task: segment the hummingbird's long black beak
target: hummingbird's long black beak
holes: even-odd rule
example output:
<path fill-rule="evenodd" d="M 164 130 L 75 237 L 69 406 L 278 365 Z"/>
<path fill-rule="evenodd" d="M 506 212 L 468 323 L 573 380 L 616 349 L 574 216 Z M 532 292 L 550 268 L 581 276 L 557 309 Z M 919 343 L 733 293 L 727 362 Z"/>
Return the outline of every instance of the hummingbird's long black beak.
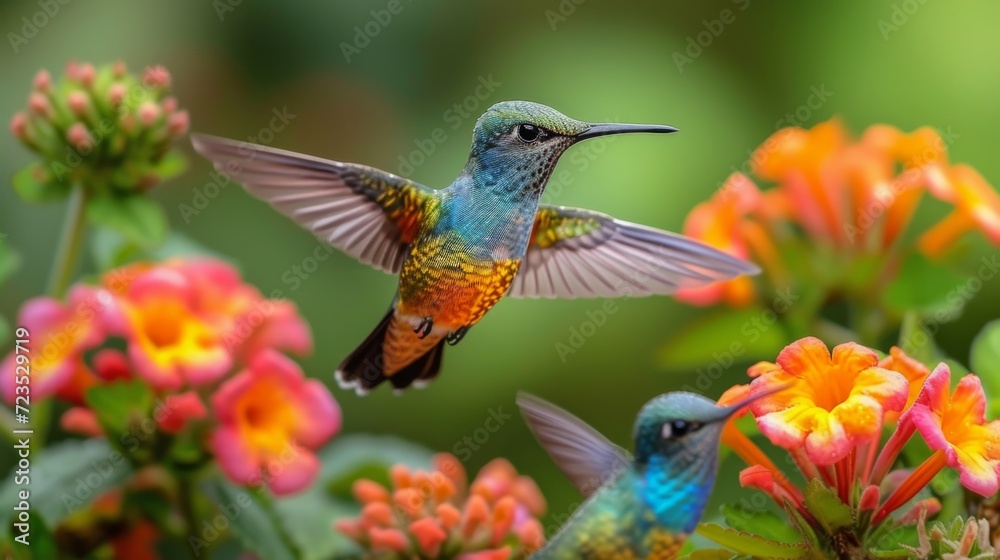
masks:
<path fill-rule="evenodd" d="M 609 123 L 605 124 L 595 124 L 575 136 L 580 140 L 615 134 L 647 132 L 645 133 L 671 133 L 678 132 L 678 129 L 670 126 L 661 125 L 621 124 L 615 123 Z"/>
<path fill-rule="evenodd" d="M 734 404 L 719 408 L 719 414 L 715 421 L 721 421 L 726 420 L 748 405 L 760 399 L 785 390 L 793 386 L 795 383 L 787 383 L 782 385 L 746 398 Z"/>

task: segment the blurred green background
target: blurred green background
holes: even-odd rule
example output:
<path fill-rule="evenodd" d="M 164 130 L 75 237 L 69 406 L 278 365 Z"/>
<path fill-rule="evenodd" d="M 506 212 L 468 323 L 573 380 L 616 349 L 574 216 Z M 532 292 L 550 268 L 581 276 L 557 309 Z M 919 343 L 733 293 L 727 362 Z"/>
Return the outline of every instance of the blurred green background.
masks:
<path fill-rule="evenodd" d="M 449 183 L 463 166 L 475 118 L 491 103 L 515 98 L 543 102 L 579 119 L 673 124 L 682 132 L 670 137 L 633 136 L 580 144 L 562 159 L 546 201 L 601 210 L 620 218 L 678 231 L 688 210 L 711 193 L 790 112 L 806 127 L 839 114 L 854 132 L 881 121 L 908 130 L 927 124 L 955 134 L 951 158 L 972 164 L 996 184 L 1000 175 L 996 137 L 1000 116 L 1000 36 L 996 32 L 1000 5 L 994 2 L 892 1 L 821 3 L 734 1 L 617 3 L 582 0 L 498 2 L 400 2 L 401 10 L 385 24 L 371 24 L 388 0 L 348 3 L 227 1 L 67 2 L 26 44 L 1 48 L 0 114 L 10 115 L 24 106 L 34 72 L 43 67 L 58 75 L 68 59 L 106 63 L 122 58 L 135 71 L 157 62 L 171 69 L 175 96 L 192 113 L 192 130 L 266 142 L 274 109 L 295 115 L 269 142 L 275 146 L 383 168 L 438 188 Z M 504 300 L 457 348 L 448 350 L 442 375 L 430 388 L 398 397 L 383 389 L 366 398 L 334 389 L 345 415 L 345 432 L 394 433 L 437 450 L 457 452 L 471 470 L 503 455 L 539 481 L 555 514 L 564 517 L 579 497 L 528 433 L 512 404 L 517 390 L 531 391 L 566 407 L 626 447 L 635 413 L 649 398 L 692 381 L 696 372 L 671 370 L 656 359 L 663 341 L 703 313 L 668 298 L 618 301 L 615 313 L 564 362 L 556 351 L 603 301 Z M 311 257 L 320 245 L 312 236 L 233 185 L 208 198 L 209 166 L 184 146 L 193 159 L 189 172 L 153 191 L 168 211 L 172 227 L 237 263 L 250 283 L 295 300 L 312 326 L 317 350 L 303 361 L 307 373 L 330 383 L 334 367 L 374 327 L 393 295 L 394 280 L 338 253 L 312 267 Z M 25 266 L 3 289 L 0 312 L 12 318 L 21 302 L 42 292 L 63 218 L 62 205 L 28 206 L 0 188 L 0 234 L 25 257 Z M 1000 309 L 1000 289 L 987 283 L 959 324 L 941 330 L 942 347 L 964 360 L 972 335 Z M 0 173 L 6 178 L 33 158 L 10 135 L 0 135 Z M 35 2 L 0 3 L 1 30 L 21 34 L 22 20 L 40 9 Z M 508 415 L 499 430 L 466 454 L 462 442 L 494 415 Z M 714 503 L 732 499 L 739 462 L 727 460 Z M 713 398 L 744 377 L 745 364 L 735 363 L 705 392 Z M 183 213 L 181 205 L 194 205 L 199 192 L 207 195 L 197 214 Z M 367 25 L 378 33 L 366 44 L 356 36 Z M 742 334 L 718 333 L 722 349 Z M 312 270 L 296 283 L 294 266 Z M 434 153 L 413 156 L 420 142 Z M 445 141 L 428 140 L 440 127 Z M 347 60 L 343 44 L 358 46 Z"/>

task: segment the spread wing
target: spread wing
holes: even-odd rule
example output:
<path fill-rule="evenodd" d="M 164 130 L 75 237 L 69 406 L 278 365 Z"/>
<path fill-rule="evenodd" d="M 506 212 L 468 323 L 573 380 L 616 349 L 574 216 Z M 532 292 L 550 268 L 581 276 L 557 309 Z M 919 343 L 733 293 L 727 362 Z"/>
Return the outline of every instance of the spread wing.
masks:
<path fill-rule="evenodd" d="M 540 205 L 527 253 L 507 295 L 522 298 L 581 298 L 674 294 L 680 288 L 696 287 L 746 274 L 756 274 L 759 270 L 756 266 L 684 236 L 616 219 L 604 214 L 582 209 Z"/>
<path fill-rule="evenodd" d="M 243 184 L 249 193 L 267 202 L 327 242 L 360 261 L 390 273 L 399 273 L 408 246 L 417 234 L 426 203 L 434 198 L 434 191 L 411 181 L 367 166 L 333 161 L 288 151 L 206 135 L 192 135 L 192 142 L 196 150 L 214 163 L 215 167 Z"/>
<path fill-rule="evenodd" d="M 537 397 L 524 393 L 518 393 L 517 403 L 526 422 L 536 437 L 557 465 L 586 498 L 631 464 L 631 456 L 627 451 L 614 444 L 581 420 L 562 409 Z"/>

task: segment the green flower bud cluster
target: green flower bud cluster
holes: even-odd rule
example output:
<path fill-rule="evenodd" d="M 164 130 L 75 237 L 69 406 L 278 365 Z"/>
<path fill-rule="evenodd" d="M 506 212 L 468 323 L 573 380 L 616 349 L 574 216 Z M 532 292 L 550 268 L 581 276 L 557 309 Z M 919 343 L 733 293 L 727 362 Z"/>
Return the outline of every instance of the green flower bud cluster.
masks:
<path fill-rule="evenodd" d="M 92 65 L 72 62 L 67 65 L 64 78 L 57 84 L 47 70 L 37 72 L 26 110 L 16 113 L 10 123 L 10 131 L 24 145 L 41 156 L 43 161 L 29 166 L 14 176 L 14 187 L 24 199 L 35 201 L 62 198 L 77 184 L 95 195 L 119 196 L 146 190 L 184 169 L 184 159 L 170 148 L 172 140 L 188 131 L 189 117 L 187 112 L 178 108 L 176 99 L 169 96 L 170 74 L 163 66 L 147 67 L 140 78 L 128 73 L 123 62 L 96 68 Z"/>

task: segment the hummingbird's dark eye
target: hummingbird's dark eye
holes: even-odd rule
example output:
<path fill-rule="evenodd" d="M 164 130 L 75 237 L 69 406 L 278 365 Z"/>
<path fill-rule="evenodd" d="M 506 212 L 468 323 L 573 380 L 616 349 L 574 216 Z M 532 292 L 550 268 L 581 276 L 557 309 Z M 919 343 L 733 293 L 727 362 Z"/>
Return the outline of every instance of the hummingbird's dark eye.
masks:
<path fill-rule="evenodd" d="M 531 143 L 537 140 L 540 135 L 540 129 L 534 125 L 528 124 L 521 124 L 517 126 L 516 131 L 519 138 L 524 142 Z"/>
<path fill-rule="evenodd" d="M 691 422 L 684 420 L 674 420 L 664 424 L 662 428 L 662 437 L 665 439 L 677 439 L 697 430 L 701 427 L 701 424 L 697 422 Z"/>

